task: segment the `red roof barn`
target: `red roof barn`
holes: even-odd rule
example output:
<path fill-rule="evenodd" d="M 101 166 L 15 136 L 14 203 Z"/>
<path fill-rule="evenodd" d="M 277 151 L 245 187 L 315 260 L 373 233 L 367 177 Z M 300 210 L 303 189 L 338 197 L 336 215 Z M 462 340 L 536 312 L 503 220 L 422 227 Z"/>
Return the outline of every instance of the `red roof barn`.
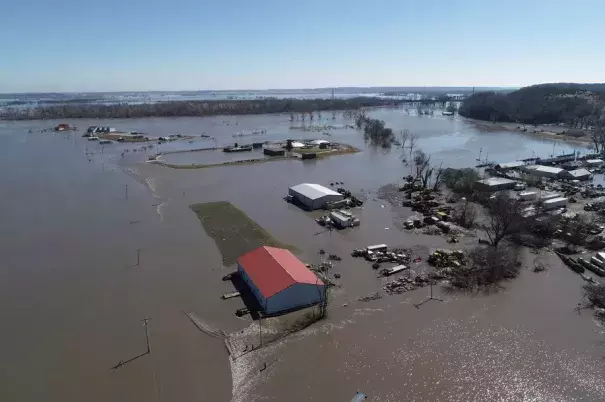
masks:
<path fill-rule="evenodd" d="M 247 283 L 252 292 L 263 309 L 265 313 L 271 314 L 279 312 L 313 305 L 322 301 L 324 296 L 324 283 L 295 256 L 288 250 L 278 248 L 263 246 L 242 256 L 238 260 L 238 271 L 243 280 Z"/>

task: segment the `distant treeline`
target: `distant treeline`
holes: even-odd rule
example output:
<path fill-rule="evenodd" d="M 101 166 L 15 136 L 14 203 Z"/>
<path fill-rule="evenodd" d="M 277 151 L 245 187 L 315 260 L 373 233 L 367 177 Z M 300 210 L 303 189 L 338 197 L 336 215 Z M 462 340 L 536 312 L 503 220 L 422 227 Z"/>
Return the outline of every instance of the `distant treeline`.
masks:
<path fill-rule="evenodd" d="M 35 101 L 27 100 L 19 100 L 9 101 L 4 104 L 7 106 L 11 106 L 26 105 L 34 103 L 41 105 L 75 104 L 98 103 L 103 101 L 102 99 L 80 98 L 75 98 L 73 99 L 48 99 Z M 0 100 L 0 106 L 2 106 L 2 102 Z"/>
<path fill-rule="evenodd" d="M 116 104 L 112 105 L 90 104 L 77 104 L 46 106 L 22 109 L 16 108 L 6 108 L 0 111 L 0 120 L 72 119 L 79 118 L 128 118 L 151 117 L 202 116 L 283 113 L 307 113 L 315 111 L 332 110 L 352 110 L 367 107 L 373 107 L 391 105 L 393 101 L 379 98 L 363 97 L 357 97 L 348 99 L 287 99 L 269 98 L 253 100 L 218 100 L 178 101 L 138 104 Z"/>
<path fill-rule="evenodd" d="M 605 117 L 603 110 L 605 106 L 605 84 L 584 84 L 560 83 L 558 84 L 546 84 L 527 87 L 506 94 L 497 92 L 482 92 L 472 95 L 464 101 L 459 110 L 460 115 L 471 118 L 496 122 L 517 122 L 527 124 L 567 123 L 572 127 L 584 128 L 594 124 Z"/>

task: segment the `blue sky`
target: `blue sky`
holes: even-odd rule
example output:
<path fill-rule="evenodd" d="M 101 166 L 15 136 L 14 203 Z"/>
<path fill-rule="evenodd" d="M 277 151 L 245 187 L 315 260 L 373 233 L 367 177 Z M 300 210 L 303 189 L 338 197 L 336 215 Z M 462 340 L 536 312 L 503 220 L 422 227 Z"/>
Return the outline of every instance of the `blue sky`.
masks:
<path fill-rule="evenodd" d="M 432 0 L 309 0 L 303 1 L 281 0 L 149 1 L 129 0 L 78 1 L 74 0 L 0 0 L 0 92 L 235 89 L 308 88 L 339 86 L 520 86 L 546 82 L 605 82 L 605 51 L 604 0 Z"/>

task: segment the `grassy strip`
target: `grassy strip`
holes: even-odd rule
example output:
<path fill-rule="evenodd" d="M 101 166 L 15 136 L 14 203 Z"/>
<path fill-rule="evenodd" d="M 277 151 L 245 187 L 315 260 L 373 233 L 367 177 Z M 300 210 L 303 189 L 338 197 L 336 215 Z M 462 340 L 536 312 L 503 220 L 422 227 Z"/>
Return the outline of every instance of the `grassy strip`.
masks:
<path fill-rule="evenodd" d="M 211 202 L 190 205 L 190 208 L 195 212 L 206 232 L 214 240 L 222 255 L 224 265 L 226 266 L 234 264 L 240 256 L 263 245 L 290 249 L 294 251 L 294 247 L 278 241 L 243 212 L 228 202 Z"/>
<path fill-rule="evenodd" d="M 220 163 L 210 164 L 193 164 L 185 165 L 171 164 L 160 161 L 154 161 L 155 164 L 175 169 L 199 169 L 217 167 L 221 166 L 238 165 L 248 165 L 252 164 L 269 162 L 277 160 L 292 159 L 287 157 L 281 156 L 274 157 L 263 159 L 257 159 L 237 161 L 224 162 Z"/>

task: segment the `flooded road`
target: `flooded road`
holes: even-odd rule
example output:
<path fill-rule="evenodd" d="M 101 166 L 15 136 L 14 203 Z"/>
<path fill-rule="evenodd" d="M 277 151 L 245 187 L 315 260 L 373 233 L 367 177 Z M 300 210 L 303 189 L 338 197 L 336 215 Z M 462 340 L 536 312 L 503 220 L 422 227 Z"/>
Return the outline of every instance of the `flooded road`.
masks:
<path fill-rule="evenodd" d="M 381 289 L 383 282 L 366 262 L 348 257 L 353 248 L 382 242 L 395 246 L 447 247 L 446 238 L 401 232 L 394 225 L 391 207 L 377 198 L 377 190 L 384 184 L 398 181 L 410 169 L 400 161 L 407 150 L 366 148 L 362 134 L 352 129 L 329 129 L 330 137 L 314 131 L 290 130 L 289 115 L 200 118 L 115 120 L 104 123 L 120 130 L 135 130 L 159 136 L 170 134 L 204 134 L 213 137 L 156 145 L 143 151 L 142 144 L 114 144 L 103 147 L 77 135 L 34 132 L 57 122 L 1 123 L 1 211 L 0 318 L 4 324 L 0 342 L 4 364 L 0 370 L 0 393 L 4 400 L 90 401 L 209 400 L 224 401 L 274 400 L 347 400 L 359 389 L 376 401 L 427 400 L 502 400 L 604 400 L 605 396 L 601 379 L 605 369 L 601 330 L 588 312 L 579 315 L 572 310 L 581 297 L 580 280 L 554 258 L 546 274 L 525 272 L 502 292 L 491 296 L 441 295 L 445 302 L 431 302 L 416 310 L 412 305 L 427 297 L 424 289 L 363 304 L 355 300 Z M 249 329 L 250 321 L 232 314 L 242 306 L 240 299 L 220 300 L 220 295 L 233 289 L 219 279 L 233 268 L 221 265 L 221 256 L 188 205 L 208 201 L 230 201 L 284 243 L 296 245 L 304 262 L 318 263 L 320 247 L 344 257 L 334 268 L 342 274 L 341 287 L 335 289 L 328 319 L 230 365 L 223 343 L 200 332 L 182 312 L 191 311 L 206 322 L 236 335 Z M 446 166 L 473 166 L 480 151 L 497 162 L 553 153 L 553 142 L 508 132 L 482 132 L 464 119 L 439 116 L 409 116 L 403 111 L 377 110 L 372 113 L 397 131 L 406 128 L 419 135 L 417 146 Z M 260 141 L 294 138 L 326 138 L 360 147 L 360 153 L 311 161 L 286 160 L 246 166 L 230 166 L 197 170 L 176 170 L 143 163 L 154 152 L 258 141 L 256 137 L 232 137 L 240 131 L 267 130 Z M 327 183 L 342 180 L 346 187 L 369 202 L 355 212 L 363 222 L 359 229 L 323 234 L 310 215 L 282 200 L 289 186 L 303 182 Z M 151 353 L 145 355 L 145 334 L 141 320 L 148 316 Z M 556 143 L 555 154 L 581 148 L 576 145 Z M 331 117 L 324 124 L 351 124 L 340 116 L 333 121 Z M 81 129 L 100 121 L 73 121 Z M 113 371 L 109 368 L 142 355 Z M 269 370 L 258 372 L 261 364 L 269 363 Z"/>

